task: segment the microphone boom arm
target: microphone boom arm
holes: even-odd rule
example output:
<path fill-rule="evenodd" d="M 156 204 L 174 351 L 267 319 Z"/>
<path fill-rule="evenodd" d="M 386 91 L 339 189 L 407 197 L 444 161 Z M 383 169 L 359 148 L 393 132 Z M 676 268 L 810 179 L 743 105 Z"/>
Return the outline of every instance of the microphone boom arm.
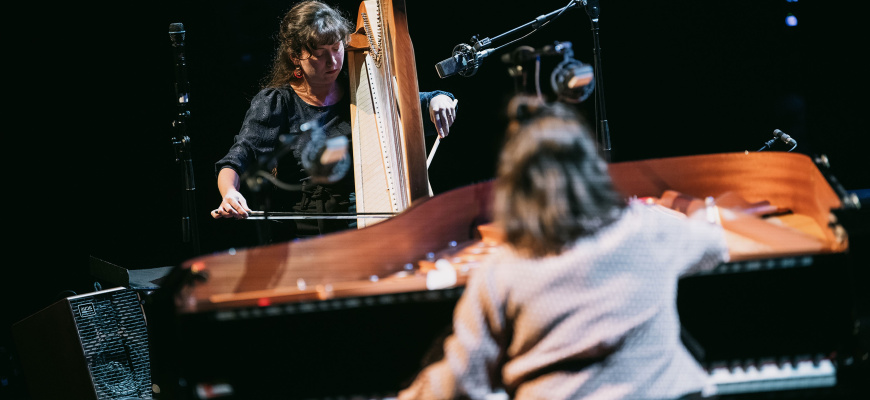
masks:
<path fill-rule="evenodd" d="M 587 5 L 587 0 L 573 0 L 570 4 L 538 17 L 527 23 L 491 38 L 478 39 L 477 34 L 470 39 L 471 45 L 463 43 L 455 46 L 451 57 L 436 64 L 436 71 L 441 79 L 458 74 L 465 77 L 473 76 L 477 71 L 483 59 L 498 50 L 510 44 L 529 36 L 540 28 L 558 17 L 567 10 Z M 527 33 L 523 36 L 493 49 L 482 50 L 490 46 L 495 41 L 525 29 L 531 27 L 532 31 Z"/>

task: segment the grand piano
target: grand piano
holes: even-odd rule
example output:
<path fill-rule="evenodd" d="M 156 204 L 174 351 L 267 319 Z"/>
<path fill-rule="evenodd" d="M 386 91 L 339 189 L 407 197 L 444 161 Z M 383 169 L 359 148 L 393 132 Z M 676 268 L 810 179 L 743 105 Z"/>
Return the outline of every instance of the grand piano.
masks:
<path fill-rule="evenodd" d="M 290 399 L 389 398 L 410 381 L 427 361 L 438 354 L 440 340 L 449 332 L 453 307 L 470 272 L 501 244 L 497 228 L 491 224 L 492 182 L 481 182 L 418 201 L 399 215 L 366 228 L 266 246 L 229 250 L 188 260 L 166 279 L 163 301 L 155 301 L 152 323 L 154 380 L 166 398 L 275 398 Z M 684 329 L 683 341 L 709 373 L 722 398 L 851 398 L 856 392 L 857 374 L 866 373 L 866 322 L 866 258 L 856 258 L 857 236 L 851 234 L 842 198 L 823 169 L 805 154 L 769 152 L 716 154 L 611 163 L 609 171 L 621 193 L 666 210 L 679 219 L 699 209 L 710 213 L 725 228 L 732 260 L 711 271 L 681 278 L 677 302 Z"/>

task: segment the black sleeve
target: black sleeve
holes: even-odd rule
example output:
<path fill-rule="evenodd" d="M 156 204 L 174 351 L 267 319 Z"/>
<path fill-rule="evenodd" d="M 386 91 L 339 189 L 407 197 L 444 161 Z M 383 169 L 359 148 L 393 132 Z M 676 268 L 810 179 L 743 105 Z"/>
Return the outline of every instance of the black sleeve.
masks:
<path fill-rule="evenodd" d="M 288 109 L 285 98 L 279 90 L 271 89 L 264 89 L 253 98 L 244 118 L 240 132 L 234 137 L 234 143 L 224 157 L 215 164 L 215 175 L 219 174 L 220 170 L 227 167 L 232 168 L 241 175 L 246 171 L 251 164 L 263 159 L 274 151 L 278 143 L 280 134 L 288 129 Z M 263 166 L 268 169 L 273 166 Z"/>
<path fill-rule="evenodd" d="M 436 128 L 429 115 L 428 109 L 431 99 L 438 95 L 444 94 L 454 100 L 455 100 L 453 93 L 437 90 L 436 91 L 426 92 L 419 92 L 421 105 L 421 110 L 425 136 L 436 136 L 437 134 Z M 456 109 L 458 113 L 458 105 Z"/>

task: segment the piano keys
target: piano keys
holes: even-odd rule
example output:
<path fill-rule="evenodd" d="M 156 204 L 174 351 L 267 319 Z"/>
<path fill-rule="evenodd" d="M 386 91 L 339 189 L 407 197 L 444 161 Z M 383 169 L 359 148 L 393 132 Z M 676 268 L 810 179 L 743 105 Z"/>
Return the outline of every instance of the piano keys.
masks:
<path fill-rule="evenodd" d="M 848 262 L 842 254 L 830 254 L 753 260 L 722 264 L 713 271 L 683 278 L 678 285 L 678 310 L 684 330 L 684 343 L 709 374 L 722 399 L 791 398 L 797 393 L 804 399 L 847 399 L 846 390 L 855 383 L 850 376 L 850 363 L 854 362 L 854 335 L 853 300 L 842 282 L 848 278 Z"/>
<path fill-rule="evenodd" d="M 837 386 L 836 363 L 828 358 L 816 359 L 799 359 L 780 361 L 768 360 L 758 364 L 752 363 L 745 365 L 715 365 L 707 368 L 712 383 L 716 386 L 718 394 L 722 396 L 752 393 L 764 393 L 769 395 L 769 392 L 790 391 L 829 388 Z"/>

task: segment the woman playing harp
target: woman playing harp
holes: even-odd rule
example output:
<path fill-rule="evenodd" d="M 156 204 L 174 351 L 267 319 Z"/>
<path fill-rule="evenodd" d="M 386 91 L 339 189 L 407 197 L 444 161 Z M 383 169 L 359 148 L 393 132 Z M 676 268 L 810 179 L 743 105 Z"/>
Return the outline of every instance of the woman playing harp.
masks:
<path fill-rule="evenodd" d="M 296 138 L 289 151 L 266 167 L 280 181 L 302 184 L 302 191 L 274 190 L 270 198 L 272 211 L 328 213 L 353 212 L 355 207 L 353 172 L 349 172 L 335 182 L 313 183 L 310 172 L 302 166 L 302 152 L 311 139 L 310 132 L 302 129 L 303 124 L 314 121 L 321 127 L 328 138 L 343 136 L 350 138 L 352 129 L 350 112 L 349 81 L 345 57 L 352 26 L 339 11 L 318 1 L 303 1 L 293 6 L 283 17 L 278 38 L 279 44 L 272 68 L 261 90 L 252 100 L 239 132 L 227 154 L 215 164 L 218 186 L 222 199 L 220 206 L 211 212 L 213 218 L 248 218 L 252 211 L 240 189 L 240 177 L 250 168 L 254 168 L 259 160 L 268 159 L 282 144 L 282 136 L 289 135 Z M 456 115 L 453 94 L 441 91 L 419 93 L 421 109 L 428 113 L 432 123 L 425 124 L 426 133 L 446 137 Z M 356 220 L 318 220 L 315 226 L 305 220 L 296 220 L 292 223 L 282 223 L 280 229 L 273 229 L 273 242 L 337 231 L 354 227 Z"/>

